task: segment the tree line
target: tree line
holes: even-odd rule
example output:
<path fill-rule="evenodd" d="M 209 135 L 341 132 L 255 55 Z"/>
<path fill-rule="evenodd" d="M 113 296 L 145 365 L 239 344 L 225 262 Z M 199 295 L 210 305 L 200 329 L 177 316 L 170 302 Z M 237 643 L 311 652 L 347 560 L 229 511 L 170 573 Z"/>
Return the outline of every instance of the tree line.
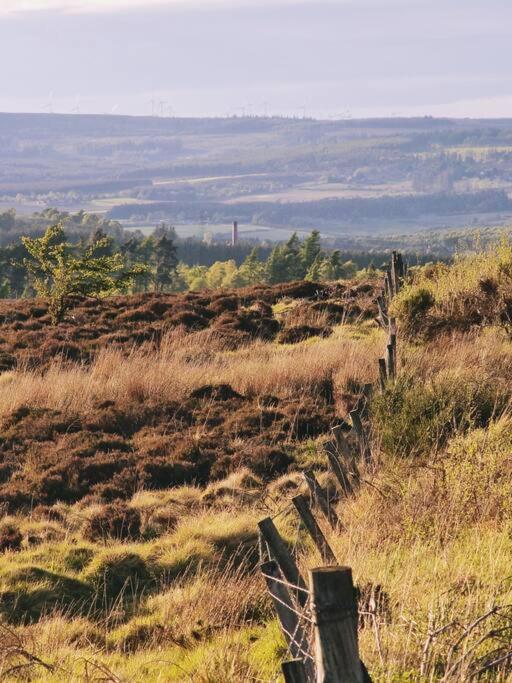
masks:
<path fill-rule="evenodd" d="M 87 239 L 71 240 L 64 225 L 60 223 L 48 226 L 41 237 L 24 236 L 18 241 L 0 249 L 0 298 L 32 297 L 37 294 L 48 297 L 57 290 L 62 290 L 67 295 L 101 295 L 125 292 L 172 292 L 223 287 L 238 287 L 263 283 L 274 284 L 302 279 L 318 281 L 353 277 L 359 269 L 357 263 L 350 259 L 343 260 L 341 250 L 325 251 L 322 247 L 319 231 L 314 230 L 303 241 L 294 233 L 286 242 L 277 244 L 263 253 L 259 246 L 247 245 L 245 258 L 229 258 L 208 264 L 188 264 L 180 260 L 178 254 L 178 240 L 172 227 L 162 224 L 149 236 L 134 235 L 121 242 L 106 233 L 101 222 L 97 222 Z M 230 255 L 231 246 L 224 245 L 225 253 Z M 64 304 L 60 301 L 55 304 L 56 311 Z"/>

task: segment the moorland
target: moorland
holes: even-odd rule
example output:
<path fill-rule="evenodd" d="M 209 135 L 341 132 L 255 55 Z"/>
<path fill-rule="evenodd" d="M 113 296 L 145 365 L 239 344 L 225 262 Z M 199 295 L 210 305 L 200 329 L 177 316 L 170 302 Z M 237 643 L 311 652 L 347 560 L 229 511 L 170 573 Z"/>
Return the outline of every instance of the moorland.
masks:
<path fill-rule="evenodd" d="M 147 293 L 96 300 L 76 299 L 61 322 L 52 324 L 45 299 L 0 301 L 1 330 L 0 419 L 0 614 L 0 670 L 5 680 L 50 681 L 277 681 L 286 646 L 258 571 L 257 521 L 271 515 L 305 571 L 321 561 L 289 505 L 294 494 L 307 491 L 301 471 L 312 468 L 327 491 L 335 490 L 323 447 L 334 425 L 348 431 L 348 415 L 367 383 L 376 384 L 387 335 L 375 322 L 382 272 L 369 277 L 328 283 L 303 282 L 170 294 Z M 369 398 L 367 427 L 373 456 L 371 464 L 360 463 L 360 486 L 334 503 L 343 526 L 325 532 L 340 563 L 351 566 L 362 595 L 378 586 L 386 607 L 360 623 L 360 651 L 374 681 L 510 681 L 512 618 L 510 449 L 512 247 L 506 243 L 444 263 L 412 268 L 391 309 L 398 326 L 398 376 Z"/>

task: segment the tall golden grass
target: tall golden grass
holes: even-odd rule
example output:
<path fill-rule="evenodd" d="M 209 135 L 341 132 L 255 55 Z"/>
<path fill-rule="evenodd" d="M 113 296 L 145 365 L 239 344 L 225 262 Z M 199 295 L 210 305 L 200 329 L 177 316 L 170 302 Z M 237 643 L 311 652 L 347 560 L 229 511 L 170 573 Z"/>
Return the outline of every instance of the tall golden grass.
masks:
<path fill-rule="evenodd" d="M 199 338 L 171 335 L 165 339 L 157 351 L 138 348 L 127 354 L 115 349 L 103 349 L 89 367 L 57 363 L 44 373 L 25 371 L 6 373 L 0 376 L 0 414 L 6 414 L 24 404 L 81 413 L 100 401 L 111 400 L 121 405 L 136 402 L 163 402 L 183 399 L 194 389 L 205 384 L 228 383 L 237 391 L 250 396 L 273 393 L 283 397 L 305 392 L 325 379 L 333 377 L 335 383 L 342 388 L 349 378 L 365 382 L 371 381 L 376 376 L 376 361 L 382 346 L 380 335 L 373 333 L 362 339 L 354 339 L 345 334 L 345 328 L 339 328 L 338 333 L 327 339 L 316 339 L 291 346 L 259 343 L 234 351 L 212 351 L 208 336 L 203 335 Z"/>

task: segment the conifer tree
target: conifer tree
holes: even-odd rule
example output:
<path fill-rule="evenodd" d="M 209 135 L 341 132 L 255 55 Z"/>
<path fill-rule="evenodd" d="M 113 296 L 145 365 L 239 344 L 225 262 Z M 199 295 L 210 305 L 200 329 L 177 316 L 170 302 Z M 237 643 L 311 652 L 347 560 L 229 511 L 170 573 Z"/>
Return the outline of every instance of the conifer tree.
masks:
<path fill-rule="evenodd" d="M 303 242 L 300 248 L 300 254 L 304 272 L 307 274 L 314 263 L 321 254 L 320 234 L 318 230 L 313 230 L 307 238 Z"/>

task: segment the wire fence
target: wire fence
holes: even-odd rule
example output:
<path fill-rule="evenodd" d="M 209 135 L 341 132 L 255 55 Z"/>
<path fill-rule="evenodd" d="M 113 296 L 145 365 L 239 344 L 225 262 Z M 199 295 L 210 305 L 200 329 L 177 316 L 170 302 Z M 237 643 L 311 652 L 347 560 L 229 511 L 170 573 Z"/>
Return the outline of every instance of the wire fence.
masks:
<path fill-rule="evenodd" d="M 276 570 L 267 574 L 263 568 L 268 565 L 262 564 L 262 573 L 280 620 L 281 628 L 287 642 L 286 658 L 301 659 L 304 666 L 304 681 L 316 681 L 315 642 L 315 630 L 318 626 L 313 596 L 301 576 L 296 561 L 296 553 L 302 522 L 325 560 L 334 557 L 323 534 L 323 530 L 309 508 L 309 502 L 305 511 L 296 502 L 300 495 L 281 507 L 270 517 L 260 523 L 260 551 L 262 563 L 271 557 Z M 360 468 L 371 468 L 374 464 L 368 425 L 368 408 L 371 395 L 374 388 L 372 384 L 365 384 L 350 414 L 351 428 L 346 436 L 339 425 L 333 428 L 330 439 L 324 446 L 331 472 L 337 481 L 339 490 L 334 493 L 335 502 L 353 493 L 355 488 L 366 482 Z M 377 298 L 378 317 L 376 321 L 388 334 L 385 357 L 378 360 L 378 374 L 381 391 L 385 391 L 388 382 L 394 382 L 397 375 L 396 322 L 388 313 L 390 303 L 403 284 L 407 269 L 400 254 L 393 252 L 391 265 L 385 275 L 382 292 Z M 305 471 L 305 482 L 310 490 L 311 505 L 319 508 L 332 529 L 341 528 L 336 514 L 331 511 L 333 500 L 332 493 L 319 485 L 312 473 Z M 291 551 L 281 538 L 273 522 L 295 508 L 299 514 L 297 532 Z M 356 651 L 357 660 L 363 672 L 362 680 L 370 681 L 366 668 L 360 661 Z M 357 648 L 357 604 L 354 604 L 355 643 Z M 269 536 L 261 535 L 263 522 L 272 528 Z M 297 581 L 289 581 L 290 576 L 297 576 Z M 349 445 L 347 435 L 354 445 Z M 337 677 L 332 680 L 345 680 Z M 326 545 L 329 553 L 325 553 Z"/>

